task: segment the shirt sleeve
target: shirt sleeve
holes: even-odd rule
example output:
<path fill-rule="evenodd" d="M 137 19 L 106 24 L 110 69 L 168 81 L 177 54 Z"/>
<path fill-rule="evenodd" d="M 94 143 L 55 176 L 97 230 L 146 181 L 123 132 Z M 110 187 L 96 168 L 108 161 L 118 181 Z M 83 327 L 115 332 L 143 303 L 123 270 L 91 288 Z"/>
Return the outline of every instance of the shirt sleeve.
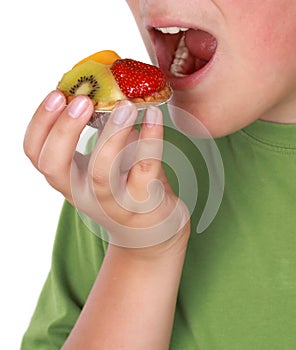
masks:
<path fill-rule="evenodd" d="M 35 310 L 26 333 L 24 334 L 21 346 L 21 350 L 55 350 L 61 348 L 72 329 L 78 317 L 91 289 L 99 270 L 106 252 L 107 243 L 93 233 L 91 228 L 77 211 L 76 209 L 67 202 L 65 202 L 62 210 L 57 229 L 53 250 L 51 266 L 49 273 L 42 290 Z"/>

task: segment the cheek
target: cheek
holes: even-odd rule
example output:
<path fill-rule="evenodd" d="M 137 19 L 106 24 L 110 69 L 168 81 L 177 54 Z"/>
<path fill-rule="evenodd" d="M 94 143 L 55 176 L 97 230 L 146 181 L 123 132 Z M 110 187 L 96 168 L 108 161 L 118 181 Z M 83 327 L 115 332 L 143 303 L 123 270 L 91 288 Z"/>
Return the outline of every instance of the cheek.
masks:
<path fill-rule="evenodd" d="M 296 27 L 295 17 L 288 15 L 288 9 L 283 9 L 286 13 L 280 13 L 276 10 L 275 5 L 269 7 L 265 4 L 258 7 L 257 11 L 254 11 L 252 16 L 243 16 L 241 12 L 233 17 L 233 21 L 229 23 L 229 31 L 230 35 L 226 44 L 228 49 L 226 55 L 228 62 L 231 62 L 231 70 L 228 66 L 228 73 L 239 87 L 237 91 L 246 96 L 248 100 L 252 101 L 253 109 L 249 108 L 249 112 L 258 115 L 268 109 L 271 108 L 282 100 L 295 89 L 296 69 L 296 51 L 295 47 Z M 250 13 L 250 9 L 245 9 L 246 13 Z M 244 82 L 244 86 L 240 85 Z"/>
<path fill-rule="evenodd" d="M 231 1 L 228 8 L 229 14 L 229 22 L 235 43 L 244 55 L 244 57 L 250 59 L 254 65 L 269 65 L 274 64 L 275 66 L 282 65 L 288 60 L 295 59 L 295 47 L 296 25 L 295 17 L 296 15 L 296 2 L 288 0 L 263 1 L 259 2 L 247 0 Z"/>
<path fill-rule="evenodd" d="M 263 26 L 255 29 L 257 30 L 248 37 L 249 45 L 246 45 L 247 50 L 246 57 L 249 57 L 254 63 L 258 65 L 263 66 L 263 65 L 273 67 L 280 66 L 284 67 L 287 62 L 287 60 L 290 61 L 292 57 L 295 58 L 295 43 L 292 39 L 292 35 L 288 32 L 284 31 L 276 31 L 274 27 Z M 296 33 L 294 30 L 293 36 L 295 37 Z"/>
<path fill-rule="evenodd" d="M 255 39 L 252 44 L 250 52 L 245 57 L 245 63 L 248 67 L 249 77 L 245 75 L 245 79 L 250 81 L 249 92 L 252 96 L 259 109 L 262 114 L 267 113 L 268 110 L 272 110 L 275 106 L 285 101 L 288 95 L 295 94 L 296 64 L 296 52 L 294 40 L 296 33 L 295 29 L 289 28 L 278 28 L 265 26 L 260 28 L 256 35 Z"/>

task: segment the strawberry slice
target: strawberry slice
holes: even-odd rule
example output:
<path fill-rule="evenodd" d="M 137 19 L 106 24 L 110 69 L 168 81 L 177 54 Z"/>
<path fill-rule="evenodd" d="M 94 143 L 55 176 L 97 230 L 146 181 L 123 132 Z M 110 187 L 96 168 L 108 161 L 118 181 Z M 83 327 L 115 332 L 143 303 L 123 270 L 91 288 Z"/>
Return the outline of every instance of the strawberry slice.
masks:
<path fill-rule="evenodd" d="M 119 59 L 114 62 L 111 67 L 111 70 L 121 90 L 127 97 L 132 98 L 142 97 L 148 96 L 163 89 L 166 84 L 166 80 L 163 74 L 158 67 L 131 59 Z"/>

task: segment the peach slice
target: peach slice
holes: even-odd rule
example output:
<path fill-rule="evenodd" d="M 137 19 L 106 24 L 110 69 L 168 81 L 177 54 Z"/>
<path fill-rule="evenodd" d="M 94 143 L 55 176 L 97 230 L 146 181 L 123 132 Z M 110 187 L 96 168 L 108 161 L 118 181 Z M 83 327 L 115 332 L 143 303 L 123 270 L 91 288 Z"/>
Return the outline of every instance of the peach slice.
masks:
<path fill-rule="evenodd" d="M 104 50 L 95 53 L 83 59 L 74 65 L 73 69 L 74 68 L 78 66 L 87 61 L 92 60 L 99 63 L 106 65 L 110 65 L 117 60 L 121 58 L 120 57 L 115 51 L 111 50 Z"/>

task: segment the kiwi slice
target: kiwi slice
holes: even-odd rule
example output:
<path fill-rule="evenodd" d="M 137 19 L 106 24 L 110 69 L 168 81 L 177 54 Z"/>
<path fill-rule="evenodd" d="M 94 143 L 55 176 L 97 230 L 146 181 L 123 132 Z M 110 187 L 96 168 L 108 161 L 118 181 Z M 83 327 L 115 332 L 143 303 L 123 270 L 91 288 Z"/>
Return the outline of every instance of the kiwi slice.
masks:
<path fill-rule="evenodd" d="M 65 97 L 72 96 L 81 95 L 81 94 L 89 96 L 93 101 L 97 108 L 102 108 L 110 106 L 119 100 L 125 99 L 126 97 L 121 91 L 109 67 L 109 66 L 90 60 L 75 67 L 71 70 L 65 73 L 62 78 L 57 87 L 60 90 L 67 96 Z"/>

